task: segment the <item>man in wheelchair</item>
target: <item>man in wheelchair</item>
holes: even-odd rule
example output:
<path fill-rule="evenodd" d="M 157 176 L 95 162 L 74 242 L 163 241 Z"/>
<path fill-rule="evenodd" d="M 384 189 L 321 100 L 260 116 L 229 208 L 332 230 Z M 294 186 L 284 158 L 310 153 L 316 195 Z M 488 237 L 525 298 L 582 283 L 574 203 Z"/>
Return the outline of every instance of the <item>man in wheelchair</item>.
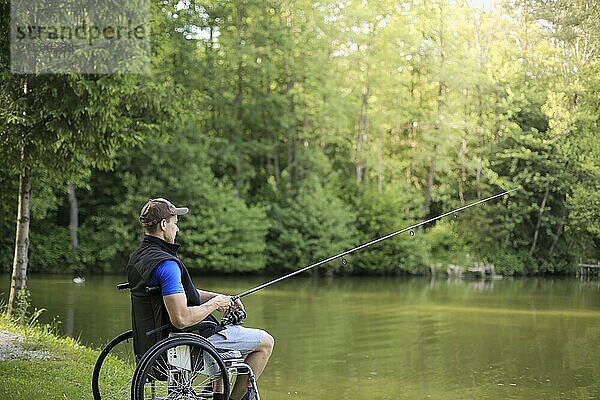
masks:
<path fill-rule="evenodd" d="M 174 242 L 179 229 L 177 225 L 179 215 L 187 214 L 189 210 L 185 207 L 178 208 L 166 199 L 158 198 L 148 201 L 143 207 L 139 218 L 144 231 L 144 237 L 138 248 L 131 254 L 127 267 L 128 279 L 132 297 L 132 313 L 134 337 L 134 349 L 138 360 L 155 343 L 167 337 L 170 332 L 195 332 L 205 337 L 218 349 L 236 350 L 240 352 L 257 377 L 262 373 L 272 352 L 275 340 L 267 332 L 238 325 L 221 325 L 211 313 L 215 311 L 223 312 L 232 307 L 244 308 L 243 304 L 239 299 L 233 302 L 230 296 L 197 289 L 194 285 L 186 267 L 177 255 L 179 245 Z M 256 395 L 246 376 L 240 376 L 236 381 L 231 394 L 233 400 L 252 400 Z M 148 290 L 155 287 L 160 289 Z"/>

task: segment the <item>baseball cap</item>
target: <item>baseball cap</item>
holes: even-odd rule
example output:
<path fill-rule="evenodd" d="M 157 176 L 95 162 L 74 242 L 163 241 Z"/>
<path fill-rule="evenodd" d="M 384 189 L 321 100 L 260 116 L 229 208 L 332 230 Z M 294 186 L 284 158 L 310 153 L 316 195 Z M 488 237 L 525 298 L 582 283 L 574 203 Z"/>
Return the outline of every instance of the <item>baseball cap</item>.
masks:
<path fill-rule="evenodd" d="M 174 215 L 183 215 L 188 213 L 189 209 L 186 207 L 175 207 L 169 200 L 162 198 L 157 198 L 153 199 L 150 199 L 144 206 L 141 211 L 139 218 L 142 226 L 151 226 L 159 223 L 162 219 L 166 219 Z"/>

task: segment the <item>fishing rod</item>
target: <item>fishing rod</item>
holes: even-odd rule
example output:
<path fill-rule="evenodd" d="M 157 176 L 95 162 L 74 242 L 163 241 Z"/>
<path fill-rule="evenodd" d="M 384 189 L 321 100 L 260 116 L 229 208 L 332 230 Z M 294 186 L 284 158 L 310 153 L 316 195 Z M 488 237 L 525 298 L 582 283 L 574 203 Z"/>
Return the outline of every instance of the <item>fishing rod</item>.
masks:
<path fill-rule="evenodd" d="M 426 224 L 432 222 L 474 206 L 508 194 L 518 189 L 512 189 L 507 191 L 485 198 L 461 207 L 434 217 L 378 238 L 358 246 L 312 264 L 283 276 L 262 284 L 231 297 L 233 301 L 251 294 L 277 283 L 309 270 L 316 267 L 357 251 L 390 238 L 410 230 L 417 228 Z M 234 323 L 246 317 L 244 312 L 238 309 L 240 313 L 238 316 L 231 314 L 236 312 L 234 308 L 230 308 L 224 317 L 225 320 L 230 320 Z"/>

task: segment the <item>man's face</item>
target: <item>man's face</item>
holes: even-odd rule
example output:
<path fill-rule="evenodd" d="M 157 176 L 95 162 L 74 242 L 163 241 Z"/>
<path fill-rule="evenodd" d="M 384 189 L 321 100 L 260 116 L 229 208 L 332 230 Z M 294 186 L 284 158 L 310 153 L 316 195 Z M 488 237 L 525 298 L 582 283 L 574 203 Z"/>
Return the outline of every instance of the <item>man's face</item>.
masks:
<path fill-rule="evenodd" d="M 161 222 L 161 226 L 163 230 L 164 236 L 164 240 L 169 243 L 175 243 L 176 234 L 179 230 L 177 225 L 178 219 L 177 215 L 173 215 L 169 219 L 165 219 Z"/>

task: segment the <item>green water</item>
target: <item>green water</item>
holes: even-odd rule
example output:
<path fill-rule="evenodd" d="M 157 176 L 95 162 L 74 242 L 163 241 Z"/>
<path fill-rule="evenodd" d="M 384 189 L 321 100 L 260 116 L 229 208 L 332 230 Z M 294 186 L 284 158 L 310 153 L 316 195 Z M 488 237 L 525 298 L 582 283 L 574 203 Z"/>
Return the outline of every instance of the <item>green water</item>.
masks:
<path fill-rule="evenodd" d="M 264 400 L 301 399 L 600 399 L 600 281 L 582 282 L 570 279 L 519 279 L 486 282 L 388 278 L 344 278 L 335 280 L 295 278 L 244 298 L 249 315 L 246 325 L 267 329 L 276 339 L 275 352 L 259 384 Z M 89 277 L 84 285 L 74 285 L 69 278 L 32 276 L 29 281 L 33 304 L 48 310 L 44 315 L 46 322 L 58 315 L 63 332 L 88 344 L 99 345 L 129 327 L 129 294 L 117 292 L 114 286 L 122 277 Z M 205 289 L 227 293 L 238 293 L 262 282 L 262 278 L 209 278 L 195 283 Z"/>

